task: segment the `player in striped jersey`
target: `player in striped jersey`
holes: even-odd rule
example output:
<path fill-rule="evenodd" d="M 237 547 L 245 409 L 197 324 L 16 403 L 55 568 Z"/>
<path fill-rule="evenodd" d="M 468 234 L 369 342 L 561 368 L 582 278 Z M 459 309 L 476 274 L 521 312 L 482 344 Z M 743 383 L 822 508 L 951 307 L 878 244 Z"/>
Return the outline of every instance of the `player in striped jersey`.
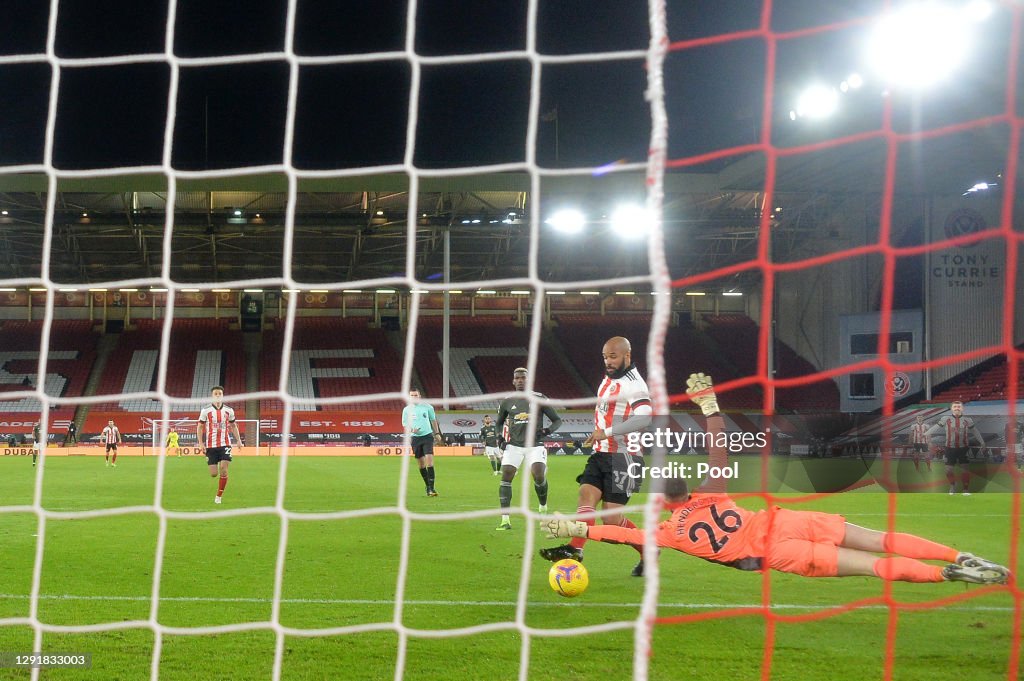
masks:
<path fill-rule="evenodd" d="M 684 478 L 665 479 L 665 507 L 673 512 L 671 518 L 661 523 L 654 536 L 658 545 L 744 571 L 775 570 L 807 577 L 873 576 L 884 580 L 921 583 L 951 581 L 987 584 L 1005 584 L 1011 575 L 1006 567 L 914 535 L 892 532 L 880 532 L 848 523 L 842 515 L 777 508 L 755 512 L 738 506 L 728 494 L 726 477 L 709 477 L 691 494 Z M 590 527 L 584 522 L 554 518 L 541 521 L 540 526 L 550 537 L 584 538 L 639 547 L 645 540 L 644 530 L 607 525 Z M 707 418 L 706 433 L 713 434 L 712 443 L 725 430 L 710 376 L 694 373 L 687 382 L 689 396 Z M 727 447 L 711 445 L 708 462 L 713 471 L 727 468 Z M 945 561 L 947 566 L 927 564 L 925 560 Z M 895 554 L 880 558 L 879 553 Z"/>
<path fill-rule="evenodd" d="M 926 433 L 928 429 L 921 414 L 917 414 L 915 422 L 910 428 L 910 441 L 912 448 L 912 456 L 916 471 L 919 470 L 919 465 L 920 459 L 924 456 L 927 467 L 930 472 L 931 468 L 931 457 L 928 451 L 928 440 Z"/>
<path fill-rule="evenodd" d="M 580 483 L 577 512 L 589 526 L 594 524 L 593 512 L 600 500 L 604 510 L 623 508 L 635 490 L 636 480 L 628 474 L 630 463 L 643 463 L 642 455 L 628 452 L 626 434 L 641 430 L 651 424 L 652 406 L 648 386 L 632 362 L 630 341 L 623 337 L 613 337 L 604 344 L 602 351 L 605 376 L 598 390 L 598 401 L 595 411 L 595 429 L 584 446 L 593 445 L 593 453 L 589 458 L 583 472 L 576 480 Z M 539 550 L 542 557 L 553 562 L 567 558 L 582 560 L 586 537 L 576 537 L 566 545 Z M 635 529 L 635 525 L 620 512 L 601 517 L 602 524 Z M 642 550 L 638 548 L 642 558 L 631 571 L 633 576 L 643 576 Z"/>
<path fill-rule="evenodd" d="M 221 504 L 223 495 L 228 479 L 228 468 L 231 461 L 231 441 L 229 434 L 234 436 L 234 441 L 240 445 L 243 444 L 236 422 L 234 410 L 229 406 L 223 404 L 224 390 L 222 386 L 216 386 L 211 389 L 211 404 L 203 408 L 200 414 L 197 429 L 197 441 L 204 447 L 211 477 L 220 477 L 214 503 Z"/>
<path fill-rule="evenodd" d="M 111 467 L 116 467 L 117 449 L 121 441 L 121 435 L 119 430 L 111 419 L 101 433 L 101 437 L 105 445 L 105 458 L 106 466 Z"/>
<path fill-rule="evenodd" d="M 977 441 L 979 446 L 985 446 L 984 438 L 971 418 L 963 415 L 963 402 L 957 400 L 951 404 L 950 413 L 941 419 L 926 432 L 926 440 L 937 434 L 944 435 L 945 455 L 945 475 L 950 485 L 948 494 L 952 495 L 956 494 L 955 466 L 961 466 L 961 489 L 963 496 L 970 496 L 969 487 L 970 473 L 968 469 L 968 454 L 971 434 Z"/>

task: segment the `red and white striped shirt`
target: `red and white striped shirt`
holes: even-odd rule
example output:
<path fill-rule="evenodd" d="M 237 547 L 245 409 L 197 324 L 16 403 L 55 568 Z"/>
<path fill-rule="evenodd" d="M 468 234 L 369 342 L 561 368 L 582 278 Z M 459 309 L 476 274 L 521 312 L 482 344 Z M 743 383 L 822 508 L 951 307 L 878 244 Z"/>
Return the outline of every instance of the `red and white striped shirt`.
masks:
<path fill-rule="evenodd" d="M 927 423 L 916 423 L 911 426 L 911 444 L 927 444 L 928 440 L 925 435 L 928 429 Z"/>
<path fill-rule="evenodd" d="M 595 428 L 606 429 L 630 417 L 635 409 L 642 405 L 651 406 L 651 401 L 648 386 L 635 367 L 631 367 L 623 376 L 616 378 L 605 377 L 598 390 L 598 402 L 595 409 Z M 612 437 L 595 443 L 593 451 L 611 453 L 627 450 L 626 435 L 614 434 L 614 428 Z"/>
<path fill-rule="evenodd" d="M 945 446 L 955 448 L 970 446 L 969 432 L 975 425 L 972 418 L 965 416 L 957 416 L 949 414 L 939 420 L 938 425 L 944 428 L 945 434 Z"/>
<path fill-rule="evenodd" d="M 223 404 L 219 409 L 211 404 L 203 409 L 199 417 L 200 422 L 206 424 L 205 433 L 204 447 L 210 448 L 231 447 L 229 435 L 230 424 L 235 423 L 235 414 L 233 408 Z"/>
<path fill-rule="evenodd" d="M 118 444 L 121 440 L 119 429 L 115 426 L 108 425 L 103 430 L 101 434 L 104 444 Z"/>

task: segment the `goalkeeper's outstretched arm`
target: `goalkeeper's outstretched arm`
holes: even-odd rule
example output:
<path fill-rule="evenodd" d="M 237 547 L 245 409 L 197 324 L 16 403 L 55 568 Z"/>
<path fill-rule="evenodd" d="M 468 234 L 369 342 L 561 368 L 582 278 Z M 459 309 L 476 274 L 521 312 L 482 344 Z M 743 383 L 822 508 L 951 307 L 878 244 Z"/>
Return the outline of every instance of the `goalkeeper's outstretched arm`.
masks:
<path fill-rule="evenodd" d="M 709 457 L 709 469 L 716 471 L 724 469 L 727 464 L 727 448 L 720 445 L 723 439 L 719 437 L 725 430 L 724 418 L 722 417 L 714 390 L 712 378 L 702 373 L 696 373 L 690 375 L 687 381 L 687 392 L 693 402 L 700 407 L 703 414 L 706 418 L 706 433 L 710 436 Z M 703 492 L 716 493 L 725 493 L 727 489 L 727 483 L 725 478 L 713 477 L 708 476 L 701 484 L 698 489 Z"/>

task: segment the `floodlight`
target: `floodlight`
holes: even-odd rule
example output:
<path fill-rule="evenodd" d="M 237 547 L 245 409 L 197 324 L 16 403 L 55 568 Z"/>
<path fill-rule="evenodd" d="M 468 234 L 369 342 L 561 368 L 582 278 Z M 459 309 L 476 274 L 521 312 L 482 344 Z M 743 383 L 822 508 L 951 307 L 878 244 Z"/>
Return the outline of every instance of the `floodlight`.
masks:
<path fill-rule="evenodd" d="M 820 84 L 816 84 L 807 88 L 800 96 L 797 103 L 796 113 L 797 117 L 805 117 L 811 119 L 824 119 L 835 113 L 838 108 L 839 96 L 835 89 Z"/>
<path fill-rule="evenodd" d="M 585 226 L 585 217 L 580 211 L 571 209 L 564 209 L 553 214 L 545 223 L 548 224 L 557 231 L 568 234 L 577 234 L 582 232 Z"/>
<path fill-rule="evenodd" d="M 620 236 L 631 239 L 643 238 L 649 233 L 653 222 L 650 213 L 644 207 L 634 204 L 626 204 L 616 208 L 611 217 L 611 227 Z"/>
<path fill-rule="evenodd" d="M 962 14 L 952 8 L 933 3 L 921 3 L 906 6 L 885 15 L 875 27 L 868 42 L 867 58 L 872 67 L 890 83 L 915 88 L 927 87 L 946 78 L 963 63 L 971 47 L 969 23 L 964 21 Z"/>

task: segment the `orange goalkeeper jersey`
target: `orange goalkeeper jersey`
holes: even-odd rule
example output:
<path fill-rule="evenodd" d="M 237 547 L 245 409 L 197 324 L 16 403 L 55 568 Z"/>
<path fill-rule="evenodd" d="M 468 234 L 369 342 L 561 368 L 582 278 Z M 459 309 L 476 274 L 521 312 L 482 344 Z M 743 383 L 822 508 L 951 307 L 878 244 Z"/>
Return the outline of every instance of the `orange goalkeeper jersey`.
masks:
<path fill-rule="evenodd" d="M 655 533 L 658 546 L 674 549 L 710 561 L 745 570 L 761 570 L 763 563 L 768 521 L 766 511 L 754 512 L 738 506 L 727 494 L 695 492 L 684 502 L 675 507 L 671 518 L 661 523 Z M 604 525 L 589 527 L 589 538 L 593 540 L 642 545 L 644 541 L 644 530 Z"/>

